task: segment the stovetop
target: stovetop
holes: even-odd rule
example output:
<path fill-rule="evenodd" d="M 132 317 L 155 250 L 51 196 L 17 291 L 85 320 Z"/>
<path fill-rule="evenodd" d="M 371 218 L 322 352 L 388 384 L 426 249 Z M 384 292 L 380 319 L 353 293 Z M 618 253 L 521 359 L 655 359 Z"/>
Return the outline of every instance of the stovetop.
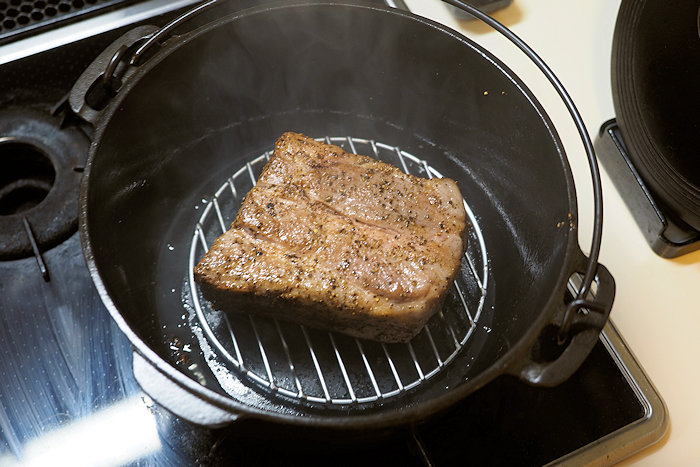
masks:
<path fill-rule="evenodd" d="M 276 436 L 273 429 L 265 439 L 252 434 L 245 422 L 217 430 L 195 427 L 160 408 L 141 391 L 132 374 L 132 348 L 102 304 L 86 269 L 74 223 L 68 231 L 47 246 L 35 245 L 40 254 L 0 261 L 0 341 L 3 345 L 0 378 L 0 465 L 66 463 L 92 465 L 177 465 L 262 464 L 282 461 L 293 465 L 322 460 L 342 465 L 364 462 L 412 465 L 452 465 L 465 462 L 494 465 L 542 465 L 550 462 L 605 463 L 617 461 L 656 441 L 667 428 L 663 403 L 611 322 L 607 325 L 597 346 L 577 373 L 556 389 L 532 388 L 507 375 L 497 379 L 449 411 L 425 423 L 390 433 L 383 438 L 319 443 Z M 50 114 L 87 64 L 127 27 L 121 27 L 0 65 L 0 111 L 40 112 L 50 124 L 60 128 L 61 118 Z M 164 24 L 173 14 L 167 14 L 148 19 L 149 23 Z M 20 235 L 35 236 L 31 223 Z M 70 167 L 79 177 L 82 161 Z M 0 152 L 6 138 L 0 133 Z M 9 218 L 0 214 L 0 225 Z"/>

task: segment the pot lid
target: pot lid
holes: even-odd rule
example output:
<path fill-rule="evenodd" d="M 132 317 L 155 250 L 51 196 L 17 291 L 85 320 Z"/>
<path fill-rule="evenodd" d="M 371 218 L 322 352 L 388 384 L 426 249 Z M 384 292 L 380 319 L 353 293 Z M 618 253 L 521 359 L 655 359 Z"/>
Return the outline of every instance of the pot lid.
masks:
<path fill-rule="evenodd" d="M 696 229 L 700 229 L 700 87 L 700 13 L 698 0 L 680 0 L 670 3 L 664 0 L 623 0 L 618 15 L 613 39 L 612 58 L 612 91 L 616 115 L 625 141 L 630 151 L 630 157 L 644 180 L 659 199 L 681 219 Z"/>

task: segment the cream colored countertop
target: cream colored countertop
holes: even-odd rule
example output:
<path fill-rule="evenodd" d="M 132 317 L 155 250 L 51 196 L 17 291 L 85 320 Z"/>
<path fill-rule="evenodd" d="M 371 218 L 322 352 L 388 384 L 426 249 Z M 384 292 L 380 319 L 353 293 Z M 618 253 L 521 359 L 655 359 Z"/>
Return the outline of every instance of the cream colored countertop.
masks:
<path fill-rule="evenodd" d="M 603 241 L 600 261 L 607 266 L 615 278 L 617 290 L 611 318 L 666 403 L 670 420 L 669 430 L 661 441 L 624 462 L 635 466 L 700 465 L 700 267 L 700 251 L 672 260 L 659 258 L 650 249 L 612 183 L 603 169 L 604 211 Z M 492 15 L 533 48 L 561 80 L 583 117 L 589 133 L 593 138 L 603 122 L 614 116 L 610 82 L 610 53 L 619 0 L 514 0 L 513 5 Z M 581 219 L 580 242 L 585 252 L 590 242 L 590 224 L 591 200 L 585 157 L 577 134 L 553 92 L 526 59 L 495 32 L 480 22 L 455 20 L 441 0 L 405 0 L 414 13 L 431 18 L 457 30 L 485 46 L 514 70 L 536 94 L 552 118 L 563 140 L 575 174 Z"/>

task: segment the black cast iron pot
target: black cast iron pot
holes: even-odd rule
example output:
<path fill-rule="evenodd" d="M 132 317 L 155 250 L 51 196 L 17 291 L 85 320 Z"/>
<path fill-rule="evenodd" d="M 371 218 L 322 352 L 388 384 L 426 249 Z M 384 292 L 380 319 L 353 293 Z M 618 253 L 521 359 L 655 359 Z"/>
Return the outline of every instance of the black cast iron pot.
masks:
<path fill-rule="evenodd" d="M 134 372 L 145 391 L 164 407 L 197 424 L 218 425 L 247 417 L 284 424 L 355 429 L 386 427 L 423 419 L 455 403 L 499 375 L 513 374 L 534 385 L 556 385 L 569 377 L 589 354 L 613 304 L 614 280 L 598 260 L 602 211 L 596 162 L 580 118 L 555 78 L 550 77 L 571 110 L 589 154 L 596 197 L 594 240 L 589 259 L 578 246 L 576 194 L 568 162 L 551 120 L 521 80 L 495 57 L 456 32 L 407 12 L 371 6 L 340 4 L 286 5 L 233 13 L 153 47 L 164 33 L 148 27 L 136 29 L 109 48 L 84 74 L 71 95 L 72 110 L 94 125 L 94 137 L 81 191 L 80 232 L 89 269 L 106 306 L 134 345 Z M 225 229 L 275 139 L 286 129 L 337 141 L 352 149 L 392 161 L 425 177 L 446 175 L 457 181 L 473 219 L 469 249 L 445 310 L 408 347 L 385 346 L 269 322 L 217 315 L 199 296 L 190 279 L 191 267 L 221 227 Z"/>

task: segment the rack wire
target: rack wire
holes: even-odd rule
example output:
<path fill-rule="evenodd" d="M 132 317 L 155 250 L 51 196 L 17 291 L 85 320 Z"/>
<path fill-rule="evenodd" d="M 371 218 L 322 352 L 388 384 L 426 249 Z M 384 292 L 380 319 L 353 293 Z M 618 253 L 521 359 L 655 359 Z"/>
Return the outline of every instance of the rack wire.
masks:
<path fill-rule="evenodd" d="M 225 232 L 235 217 L 244 196 L 255 184 L 257 177 L 273 151 L 269 151 L 246 163 L 222 184 L 208 202 L 193 230 L 189 262 L 189 281 L 190 293 L 186 299 L 194 314 L 194 322 L 201 330 L 200 334 L 228 372 L 236 378 L 242 376 L 269 390 L 291 398 L 312 403 L 342 405 L 371 403 L 407 392 L 433 377 L 445 368 L 468 342 L 483 313 L 488 283 L 488 263 L 485 243 L 476 218 L 465 200 L 464 205 L 470 223 L 468 245 L 461 268 L 441 310 L 434 316 L 414 339 L 405 344 L 387 344 L 369 341 L 246 313 L 226 314 L 213 309 L 201 294 L 193 276 L 194 268 L 216 238 Z M 317 140 L 337 145 L 352 153 L 368 155 L 401 168 L 404 172 L 427 178 L 442 178 L 441 174 L 425 161 L 394 146 L 371 140 L 349 137 L 324 137 Z"/>

